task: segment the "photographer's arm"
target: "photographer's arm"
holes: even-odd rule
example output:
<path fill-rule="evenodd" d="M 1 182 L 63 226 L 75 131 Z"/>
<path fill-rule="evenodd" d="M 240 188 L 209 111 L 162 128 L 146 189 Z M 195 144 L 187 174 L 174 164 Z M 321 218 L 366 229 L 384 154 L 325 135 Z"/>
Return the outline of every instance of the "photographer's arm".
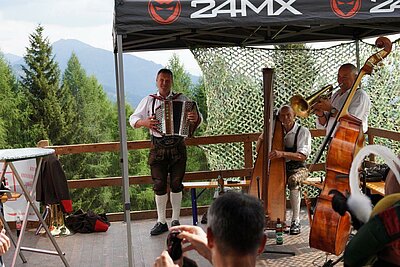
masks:
<path fill-rule="evenodd" d="M 183 252 L 189 251 L 194 249 L 195 250 L 202 256 L 208 260 L 210 263 L 211 261 L 211 252 L 208 246 L 207 245 L 207 235 L 203 230 L 202 228 L 196 226 L 184 225 L 180 225 L 182 226 L 171 227 L 170 230 L 179 230 L 183 231 L 178 235 L 178 237 L 183 239 L 182 244 L 190 243 L 188 244 L 191 244 L 187 246 L 182 248 Z"/>
<path fill-rule="evenodd" d="M 8 251 L 10 247 L 10 240 L 6 233 L 5 229 L 3 228 L 0 233 L 0 255 L 2 255 Z"/>
<path fill-rule="evenodd" d="M 180 267 L 180 265 L 174 263 L 173 261 L 169 255 L 167 251 L 163 251 L 161 255 L 158 257 L 157 257 L 155 262 L 153 266 L 156 267 Z"/>

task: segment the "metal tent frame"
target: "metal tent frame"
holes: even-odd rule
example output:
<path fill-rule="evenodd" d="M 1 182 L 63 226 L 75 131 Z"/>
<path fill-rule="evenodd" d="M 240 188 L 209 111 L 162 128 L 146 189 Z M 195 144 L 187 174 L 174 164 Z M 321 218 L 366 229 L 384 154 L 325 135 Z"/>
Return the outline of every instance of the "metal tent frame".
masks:
<path fill-rule="evenodd" d="M 360 40 L 366 38 L 400 33 L 400 13 L 393 4 L 396 1 L 366 1 L 356 0 L 349 3 L 345 1 L 331 0 L 209 0 L 173 0 L 169 1 L 161 0 L 115 0 L 113 34 L 115 61 L 116 84 L 119 118 L 121 167 L 123 180 L 124 202 L 124 212 L 127 225 L 128 258 L 129 266 L 133 266 L 133 257 L 130 222 L 130 210 L 131 206 L 129 193 L 128 156 L 126 129 L 125 99 L 123 69 L 123 53 L 127 52 L 193 48 L 194 47 L 249 46 L 326 41 Z"/>

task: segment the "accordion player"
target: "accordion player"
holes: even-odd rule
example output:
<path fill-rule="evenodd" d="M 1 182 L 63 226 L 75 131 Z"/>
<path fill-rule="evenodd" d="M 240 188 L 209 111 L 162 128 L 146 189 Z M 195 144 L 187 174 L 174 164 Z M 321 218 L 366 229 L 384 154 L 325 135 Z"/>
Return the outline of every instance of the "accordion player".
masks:
<path fill-rule="evenodd" d="M 155 111 L 155 118 L 160 122 L 157 126 L 157 131 L 164 136 L 171 136 L 176 135 L 184 137 L 191 136 L 194 130 L 191 124 L 188 120 L 188 112 L 196 111 L 197 107 L 196 102 L 192 101 L 170 100 L 163 100 L 160 105 Z"/>

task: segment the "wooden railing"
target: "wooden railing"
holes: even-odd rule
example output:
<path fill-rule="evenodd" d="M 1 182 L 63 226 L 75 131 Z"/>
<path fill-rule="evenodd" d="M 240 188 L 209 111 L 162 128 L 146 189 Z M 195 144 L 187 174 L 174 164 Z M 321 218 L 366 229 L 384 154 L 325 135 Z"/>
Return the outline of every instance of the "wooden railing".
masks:
<path fill-rule="evenodd" d="M 206 136 L 191 138 L 186 140 L 186 145 L 191 146 L 216 144 L 237 143 L 243 143 L 244 155 L 243 161 L 244 163 L 244 168 L 213 171 L 208 171 L 186 172 L 184 181 L 208 180 L 220 177 L 224 178 L 235 177 L 241 177 L 250 178 L 253 166 L 253 142 L 257 141 L 258 137 L 261 133 L 250 133 L 248 134 L 240 134 L 216 136 Z M 46 141 L 41 141 L 39 145 L 43 147 L 54 148 L 57 155 L 62 155 L 86 153 L 118 152 L 120 146 L 119 142 L 114 142 L 90 144 L 83 144 L 56 146 L 50 146 L 46 145 Z M 94 188 L 110 186 L 122 186 L 123 182 L 121 177 L 105 177 L 100 178 L 73 180 L 68 180 L 68 185 L 70 189 L 81 188 Z M 396 141 L 400 141 L 400 133 L 374 128 L 368 129 L 368 137 L 369 143 L 374 143 L 374 138 L 377 137 L 387 138 Z M 129 185 L 140 184 L 152 184 L 151 175 L 145 175 L 143 176 L 129 176 Z M 128 150 L 146 149 L 150 149 L 150 141 L 128 141 Z M 141 219 L 155 216 L 155 211 L 151 211 L 144 215 L 139 215 L 140 212 L 132 212 L 132 219 Z M 310 131 L 313 138 L 324 136 L 325 131 L 314 129 Z M 109 214 L 110 220 L 122 220 L 123 216 L 122 211 L 121 213 Z M 324 164 L 320 162 L 314 170 L 319 171 L 324 170 Z M 187 214 L 188 211 L 183 210 L 181 214 Z"/>
<path fill-rule="evenodd" d="M 367 133 L 368 139 L 368 144 L 375 144 L 375 139 L 376 137 L 388 139 L 393 141 L 400 142 L 400 132 L 395 132 L 377 128 L 369 128 Z M 375 155 L 372 155 L 369 157 L 371 161 L 375 161 Z"/>

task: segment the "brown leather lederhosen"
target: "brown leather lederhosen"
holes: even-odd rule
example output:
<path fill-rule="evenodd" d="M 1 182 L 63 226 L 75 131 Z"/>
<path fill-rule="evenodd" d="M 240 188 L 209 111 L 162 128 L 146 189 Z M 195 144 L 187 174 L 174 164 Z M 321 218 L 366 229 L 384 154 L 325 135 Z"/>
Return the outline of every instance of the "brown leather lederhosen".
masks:
<path fill-rule="evenodd" d="M 158 195 L 163 195 L 167 193 L 167 185 L 170 184 L 170 188 L 172 192 L 177 193 L 182 191 L 183 187 L 182 183 L 186 169 L 187 154 L 186 150 L 186 146 L 184 142 L 184 138 L 180 136 L 170 136 L 156 137 L 152 135 L 151 137 L 152 145 L 149 154 L 148 162 L 151 169 L 151 174 L 153 181 L 153 190 Z M 155 99 L 163 100 L 159 96 L 151 95 L 153 98 L 153 103 L 152 110 L 154 115 Z M 174 94 L 172 98 L 176 98 L 181 94 Z M 170 178 L 168 182 L 168 177 Z"/>

